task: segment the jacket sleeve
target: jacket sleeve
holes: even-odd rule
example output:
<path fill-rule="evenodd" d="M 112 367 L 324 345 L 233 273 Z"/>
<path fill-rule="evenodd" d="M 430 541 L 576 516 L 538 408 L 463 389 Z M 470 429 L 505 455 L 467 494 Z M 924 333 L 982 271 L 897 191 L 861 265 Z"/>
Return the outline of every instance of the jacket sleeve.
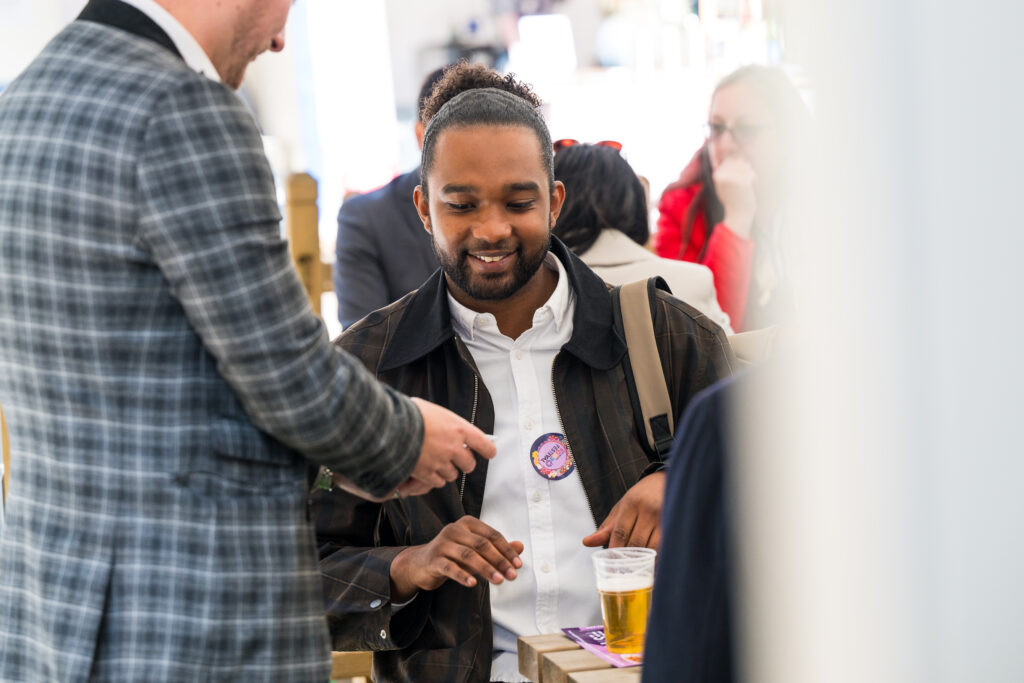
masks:
<path fill-rule="evenodd" d="M 430 592 L 422 592 L 396 614 L 390 599 L 390 567 L 394 557 L 405 548 L 398 545 L 384 514 L 385 506 L 362 500 L 337 489 L 331 491 L 315 490 L 311 496 L 311 507 L 317 536 L 326 612 L 334 648 L 342 650 L 391 650 L 407 646 L 420 634 L 426 622 L 432 598 Z M 397 501 L 388 505 L 403 505 Z"/>
<path fill-rule="evenodd" d="M 378 229 L 375 225 L 371 214 L 372 204 L 365 197 L 358 197 L 343 203 L 339 213 L 335 263 L 333 279 L 339 305 L 339 320 L 343 327 L 347 327 L 361 319 L 369 313 L 390 303 L 386 284 L 388 280 L 382 265 Z"/>
<path fill-rule="evenodd" d="M 137 176 L 139 224 L 136 246 L 156 263 L 168 281 L 171 292 L 254 425 L 318 463 L 342 473 L 370 493 L 383 496 L 408 477 L 414 467 L 422 441 L 422 418 L 410 400 L 377 383 L 357 362 L 330 346 L 322 322 L 313 314 L 280 234 L 274 184 L 254 121 L 234 95 L 220 84 L 191 78 L 169 92 L 153 111 L 141 147 Z"/>
<path fill-rule="evenodd" d="M 749 291 L 754 245 L 753 240 L 739 237 L 723 223 L 719 223 L 712 232 L 703 262 L 713 273 L 718 299 L 722 309 L 727 313 L 736 332 L 742 330 Z"/>

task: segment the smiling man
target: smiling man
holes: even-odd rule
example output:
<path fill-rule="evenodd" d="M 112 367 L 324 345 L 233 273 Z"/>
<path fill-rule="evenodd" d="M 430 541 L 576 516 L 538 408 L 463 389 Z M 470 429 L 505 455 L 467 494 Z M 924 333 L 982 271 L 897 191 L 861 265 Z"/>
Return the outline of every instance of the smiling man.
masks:
<path fill-rule="evenodd" d="M 404 392 L 439 402 L 494 436 L 498 456 L 452 484 L 416 499 L 392 499 L 381 505 L 361 501 L 341 491 L 315 493 L 314 506 L 329 619 L 336 649 L 374 649 L 377 681 L 518 681 L 516 637 L 601 622 L 590 549 L 606 544 L 658 547 L 663 480 L 660 464 L 638 440 L 622 366 L 627 347 L 614 330 L 612 302 L 607 286 L 550 234 L 564 199 L 564 187 L 553 179 L 551 138 L 530 89 L 482 67 L 462 64 L 449 70 L 428 102 L 420 185 L 413 196 L 442 268 L 416 291 L 354 325 L 338 340 L 383 381 Z M 723 332 L 689 306 L 659 293 L 655 326 L 676 417 L 697 391 L 730 372 L 731 358 Z"/>

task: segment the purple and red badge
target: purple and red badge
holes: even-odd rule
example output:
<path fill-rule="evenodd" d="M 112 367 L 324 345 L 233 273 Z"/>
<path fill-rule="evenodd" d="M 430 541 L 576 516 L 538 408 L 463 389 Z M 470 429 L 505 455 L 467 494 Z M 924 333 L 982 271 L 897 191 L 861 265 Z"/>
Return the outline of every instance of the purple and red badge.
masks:
<path fill-rule="evenodd" d="M 574 469 L 574 462 L 566 439 L 562 434 L 554 433 L 547 433 L 536 439 L 531 448 L 531 461 L 534 468 L 542 477 L 551 480 L 560 480 L 571 474 Z"/>

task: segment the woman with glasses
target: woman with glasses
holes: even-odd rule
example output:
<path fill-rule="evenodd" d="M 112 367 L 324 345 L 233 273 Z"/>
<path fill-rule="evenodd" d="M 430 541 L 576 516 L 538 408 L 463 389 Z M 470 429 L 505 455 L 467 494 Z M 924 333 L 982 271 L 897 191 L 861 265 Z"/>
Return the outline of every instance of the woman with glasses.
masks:
<path fill-rule="evenodd" d="M 706 140 L 676 181 L 665 190 L 660 201 L 655 247 L 659 256 L 704 264 L 713 272 L 719 301 L 737 331 L 754 329 L 781 321 L 788 312 L 789 304 L 785 284 L 786 269 L 778 234 L 785 220 L 785 192 L 790 163 L 797 154 L 798 137 L 806 128 L 810 117 L 799 95 L 782 70 L 753 65 L 741 68 L 720 81 L 713 92 L 706 131 Z"/>
<path fill-rule="evenodd" d="M 628 162 L 619 154 L 620 144 L 609 141 L 592 144 L 580 144 L 573 140 L 555 141 L 554 169 L 555 179 L 565 184 L 565 198 L 553 232 L 599 276 L 611 285 L 623 284 L 654 276 L 663 277 L 676 297 L 702 312 L 728 334 L 732 333 L 729 318 L 723 311 L 717 300 L 711 272 L 705 266 L 661 258 L 644 248 L 649 236 L 649 215 L 646 190 Z"/>

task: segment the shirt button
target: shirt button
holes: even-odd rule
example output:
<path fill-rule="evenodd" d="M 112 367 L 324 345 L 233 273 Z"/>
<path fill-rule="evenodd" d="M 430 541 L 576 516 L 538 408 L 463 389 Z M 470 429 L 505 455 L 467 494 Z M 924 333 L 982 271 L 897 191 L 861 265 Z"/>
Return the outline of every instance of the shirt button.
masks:
<path fill-rule="evenodd" d="M 532 501 L 536 503 L 540 502 L 542 498 L 541 494 L 539 491 L 535 491 L 532 495 Z"/>
<path fill-rule="evenodd" d="M 386 631 L 387 630 L 382 629 L 379 634 L 382 639 L 386 639 L 387 638 Z"/>
<path fill-rule="evenodd" d="M 520 349 L 516 349 L 513 354 L 515 359 L 517 360 L 521 360 L 523 356 L 522 352 Z"/>
<path fill-rule="evenodd" d="M 383 602 L 379 599 L 375 599 L 370 603 L 370 607 L 374 609 L 378 608 L 381 604 Z"/>
<path fill-rule="evenodd" d="M 533 424 L 532 420 L 528 419 L 526 419 L 523 423 L 523 427 L 524 429 L 529 430 L 533 429 Z"/>
<path fill-rule="evenodd" d="M 546 562 L 541 565 L 541 571 L 544 573 L 549 573 L 550 571 L 550 565 Z"/>

